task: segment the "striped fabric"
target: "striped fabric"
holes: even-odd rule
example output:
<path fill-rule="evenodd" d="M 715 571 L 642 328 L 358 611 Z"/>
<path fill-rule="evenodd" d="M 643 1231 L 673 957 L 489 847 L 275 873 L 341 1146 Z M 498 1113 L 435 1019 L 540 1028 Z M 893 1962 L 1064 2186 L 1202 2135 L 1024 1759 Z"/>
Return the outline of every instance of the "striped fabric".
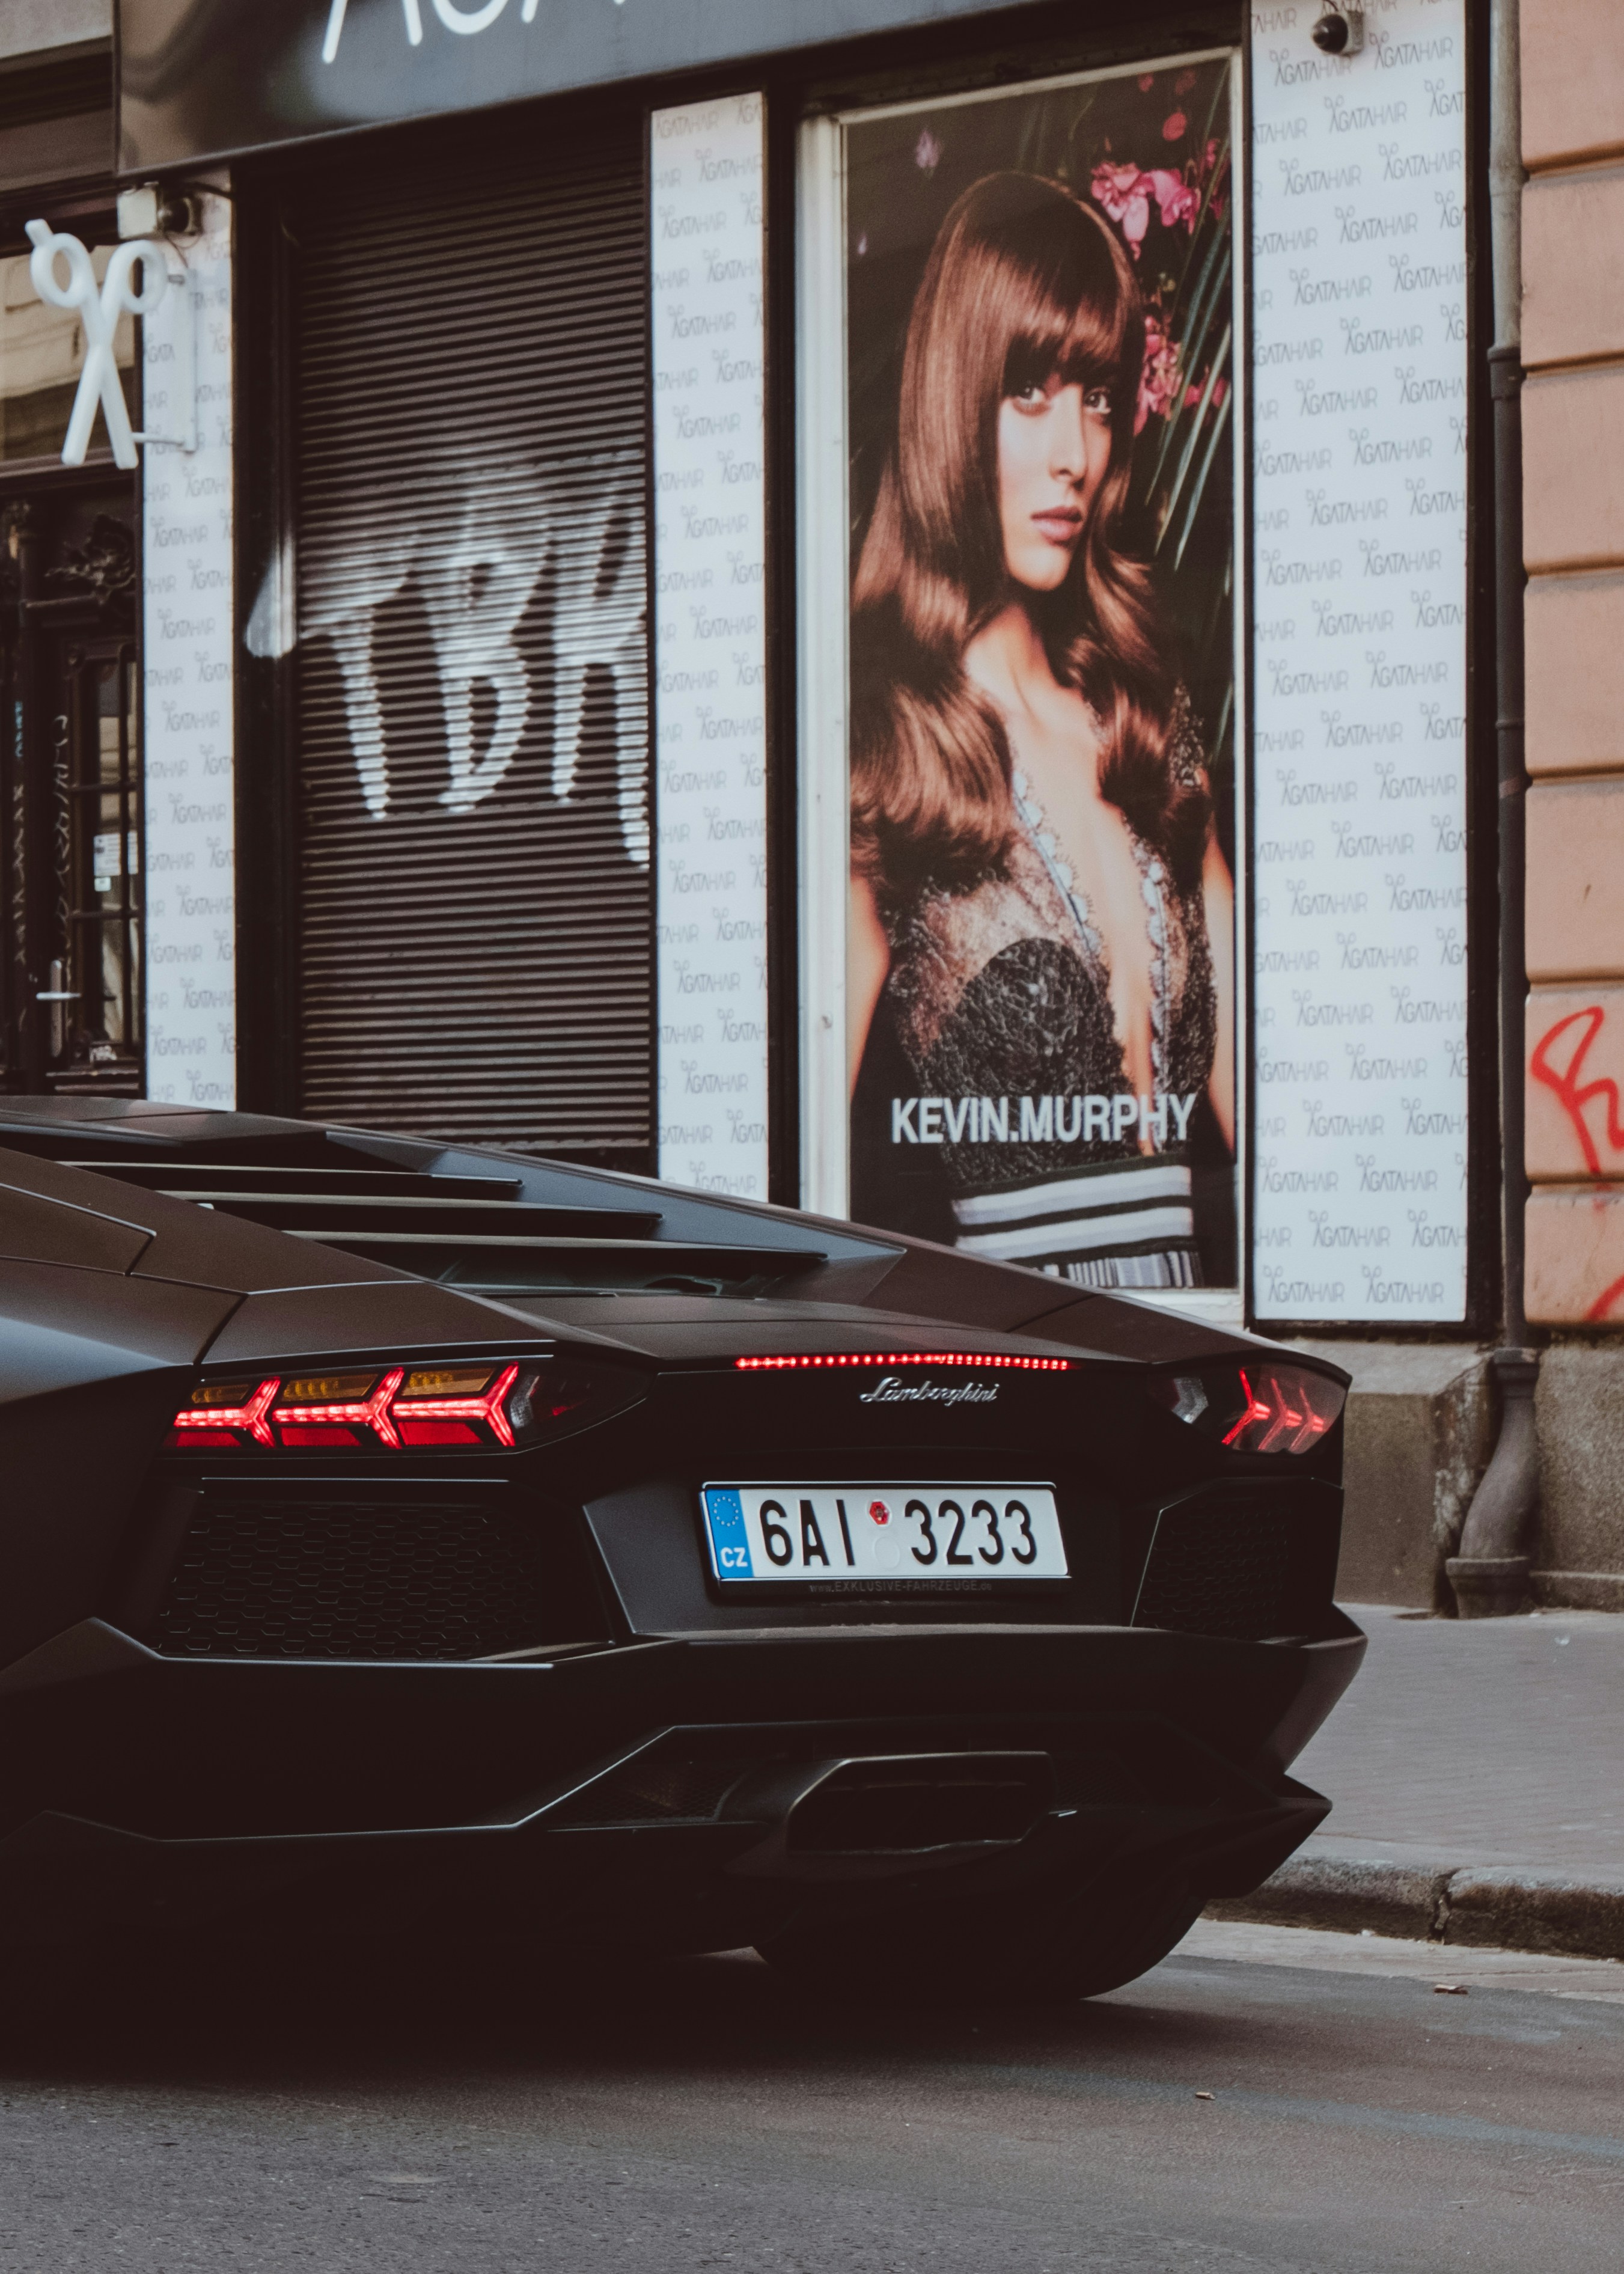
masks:
<path fill-rule="evenodd" d="M 1194 1238 L 1191 1172 L 1187 1164 L 1162 1157 L 1114 1162 L 955 1200 L 959 1251 L 987 1260 L 1022 1263 L 1090 1287 L 1148 1288 L 1198 1285 L 1200 1275 Z"/>

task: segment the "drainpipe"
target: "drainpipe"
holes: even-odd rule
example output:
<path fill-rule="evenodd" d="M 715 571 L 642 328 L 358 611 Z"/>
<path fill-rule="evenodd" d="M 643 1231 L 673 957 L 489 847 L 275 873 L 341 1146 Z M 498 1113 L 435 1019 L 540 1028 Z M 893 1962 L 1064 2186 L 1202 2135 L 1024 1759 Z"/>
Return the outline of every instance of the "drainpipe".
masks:
<path fill-rule="evenodd" d="M 1525 809 L 1523 651 L 1522 478 L 1520 403 L 1521 201 L 1523 176 L 1520 149 L 1519 0 L 1490 0 L 1490 192 L 1495 341 L 1489 352 L 1493 440 L 1500 913 L 1499 945 L 1504 1346 L 1493 1352 L 1489 1367 L 1499 1390 L 1500 1427 L 1493 1455 L 1468 1511 L 1458 1553 L 1445 1565 L 1461 1617 L 1510 1615 L 1525 1608 L 1538 1509 L 1539 1473 L 1534 1400 L 1539 1359 L 1529 1344 L 1524 1305 L 1524 1073 L 1526 978 L 1524 965 Z"/>

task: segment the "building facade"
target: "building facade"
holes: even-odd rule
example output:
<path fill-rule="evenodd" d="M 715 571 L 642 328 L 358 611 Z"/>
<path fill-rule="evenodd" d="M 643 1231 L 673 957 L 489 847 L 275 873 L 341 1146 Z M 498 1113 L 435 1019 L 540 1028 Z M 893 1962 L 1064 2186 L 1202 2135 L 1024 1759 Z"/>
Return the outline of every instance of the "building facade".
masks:
<path fill-rule="evenodd" d="M 34 818 L 11 824 L 5 1080 L 326 1118 L 537 1149 L 889 1225 L 1327 1347 L 1355 1374 L 1346 1593 L 1432 1602 L 1498 1427 L 1485 1352 L 1509 1335 L 1502 1197 L 1496 574 L 1489 204 L 1492 11 L 1454 0 L 1372 0 L 1342 53 L 1315 35 L 1320 1 L 1185 6 L 815 0 L 753 11 L 526 0 L 122 1 L 102 173 L 59 180 L 27 154 L 65 146 L 17 108 L 4 392 L 41 433 L 0 463 L 19 578 L 11 650 Z M 1605 259 L 1620 35 L 1581 0 L 1522 0 L 1528 375 L 1528 1316 L 1543 1342 L 1547 1538 L 1527 1550 L 1548 1594 L 1601 1600 L 1624 1566 L 1624 1537 L 1564 1517 L 1620 1313 L 1607 1058 L 1624 959 L 1609 862 L 1613 544 L 1605 452 L 1572 444 L 1612 417 Z M 1007 333 L 998 400 L 1043 412 L 1064 379 L 1109 430 L 1087 515 L 1043 524 L 1027 614 L 1053 656 L 1113 625 L 1082 684 L 1116 788 L 1078 837 L 1012 729 L 987 787 L 983 460 L 975 357 Z M 13 380 L 39 302 L 26 222 L 81 237 L 106 274 L 116 196 L 169 282 L 119 333 L 142 463 L 54 463 L 86 343 Z M 121 501 L 129 581 L 59 615 L 98 719 L 95 798 L 54 722 L 80 714 L 46 681 L 43 545 L 111 547 Z M 1103 920 L 1113 846 L 1148 943 L 1138 1050 Z M 917 728 L 918 779 L 893 760 Z"/>
<path fill-rule="evenodd" d="M 1557 1598 L 1624 1608 L 1619 1323 L 1624 1317 L 1624 1254 L 1620 1246 L 1624 1132 L 1619 1109 L 1624 985 L 1624 740 L 1619 723 L 1624 690 L 1624 491 L 1618 468 L 1624 428 L 1624 258 L 1616 222 L 1624 210 L 1624 25 L 1614 10 L 1580 0 L 1522 0 L 1522 327 L 1528 775 L 1526 1111 L 1528 1319 L 1551 1336 L 1540 1380 L 1543 1506 L 1538 1555 Z"/>

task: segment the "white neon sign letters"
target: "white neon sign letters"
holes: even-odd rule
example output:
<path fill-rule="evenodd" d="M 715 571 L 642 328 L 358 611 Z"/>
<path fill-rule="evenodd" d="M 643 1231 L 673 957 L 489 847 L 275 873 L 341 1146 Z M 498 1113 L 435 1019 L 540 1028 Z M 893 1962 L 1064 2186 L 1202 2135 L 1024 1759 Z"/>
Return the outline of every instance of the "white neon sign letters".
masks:
<path fill-rule="evenodd" d="M 445 28 L 457 34 L 470 35 L 485 31 L 504 13 L 509 0 L 484 0 L 483 5 L 463 6 L 456 0 L 429 0 L 435 15 Z M 322 63 L 329 65 L 336 60 L 350 0 L 330 0 L 329 14 L 321 51 Z M 408 43 L 415 49 L 424 41 L 424 26 L 421 0 L 402 0 L 404 25 Z M 540 0 L 523 0 L 519 19 L 526 25 L 535 22 Z"/>

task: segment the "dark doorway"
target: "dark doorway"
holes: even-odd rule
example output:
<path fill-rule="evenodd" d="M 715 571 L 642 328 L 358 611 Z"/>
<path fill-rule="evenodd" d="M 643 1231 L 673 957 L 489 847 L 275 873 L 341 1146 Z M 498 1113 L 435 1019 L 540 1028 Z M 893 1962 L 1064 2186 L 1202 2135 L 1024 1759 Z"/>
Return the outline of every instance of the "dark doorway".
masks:
<path fill-rule="evenodd" d="M 139 1096 L 144 1085 L 140 956 L 142 875 L 133 483 L 57 479 L 11 493 L 0 511 L 0 871 L 4 877 L 4 958 L 0 964 L 0 1081 L 8 1091 L 86 1090 Z"/>

